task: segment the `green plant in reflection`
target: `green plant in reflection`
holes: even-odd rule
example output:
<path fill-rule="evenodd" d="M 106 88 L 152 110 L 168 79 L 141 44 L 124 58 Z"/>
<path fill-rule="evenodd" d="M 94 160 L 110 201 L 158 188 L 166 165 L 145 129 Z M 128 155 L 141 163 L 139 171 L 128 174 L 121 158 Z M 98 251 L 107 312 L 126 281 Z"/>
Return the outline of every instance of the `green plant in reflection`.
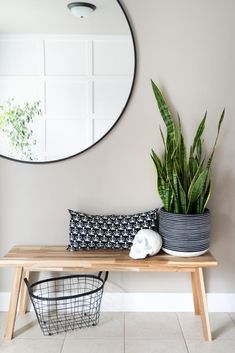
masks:
<path fill-rule="evenodd" d="M 40 116 L 42 113 L 40 106 L 40 100 L 32 103 L 26 102 L 21 105 L 15 102 L 14 98 L 9 98 L 4 104 L 0 104 L 0 130 L 4 133 L 8 140 L 10 157 L 23 160 L 38 160 L 33 150 L 33 146 L 36 145 L 36 141 L 33 135 L 32 124 L 37 116 Z"/>

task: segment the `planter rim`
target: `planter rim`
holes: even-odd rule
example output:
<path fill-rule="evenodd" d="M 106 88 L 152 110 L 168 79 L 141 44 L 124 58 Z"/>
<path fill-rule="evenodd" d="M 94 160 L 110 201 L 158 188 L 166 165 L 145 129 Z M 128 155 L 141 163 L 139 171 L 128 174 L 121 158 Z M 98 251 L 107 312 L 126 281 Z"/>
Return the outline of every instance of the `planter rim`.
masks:
<path fill-rule="evenodd" d="M 203 213 L 189 213 L 191 214 L 178 213 L 170 212 L 166 211 L 164 207 L 160 207 L 158 211 L 159 212 L 161 211 L 167 214 L 178 215 L 187 217 L 192 216 L 198 216 L 208 214 L 210 213 L 210 210 L 207 208 L 206 207 Z"/>

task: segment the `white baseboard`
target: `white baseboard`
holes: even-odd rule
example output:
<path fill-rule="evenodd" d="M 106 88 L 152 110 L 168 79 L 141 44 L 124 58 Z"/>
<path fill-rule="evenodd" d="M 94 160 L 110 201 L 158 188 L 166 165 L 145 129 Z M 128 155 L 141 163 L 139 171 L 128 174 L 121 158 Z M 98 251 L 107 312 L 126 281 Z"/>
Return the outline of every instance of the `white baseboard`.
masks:
<path fill-rule="evenodd" d="M 101 308 L 101 311 L 112 312 L 177 312 L 193 312 L 193 301 L 191 293 L 116 293 L 106 292 L 103 296 Z M 207 293 L 208 307 L 208 312 L 235 312 L 235 293 Z M 10 293 L 6 292 L 0 292 L 0 311 L 7 311 L 10 297 Z"/>
<path fill-rule="evenodd" d="M 192 293 L 104 293 L 101 309 L 103 311 L 122 311 L 126 312 L 130 311 L 137 312 L 194 312 Z M 235 293 L 207 293 L 208 309 L 209 312 L 235 312 Z"/>

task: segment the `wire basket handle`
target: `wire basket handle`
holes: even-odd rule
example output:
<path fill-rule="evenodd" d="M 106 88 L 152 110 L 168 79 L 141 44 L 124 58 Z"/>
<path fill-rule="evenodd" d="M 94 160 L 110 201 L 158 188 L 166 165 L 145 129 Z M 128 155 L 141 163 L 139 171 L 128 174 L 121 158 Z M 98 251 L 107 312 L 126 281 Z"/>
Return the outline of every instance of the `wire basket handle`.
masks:
<path fill-rule="evenodd" d="M 32 290 L 29 282 L 27 278 L 24 278 L 25 285 L 26 285 L 28 290 L 30 294 L 32 294 Z"/>
<path fill-rule="evenodd" d="M 98 277 L 104 281 L 104 284 L 106 282 L 108 278 L 109 272 L 107 271 L 103 272 L 101 271 L 98 273 Z M 102 275 L 104 275 L 104 278 L 102 278 Z"/>

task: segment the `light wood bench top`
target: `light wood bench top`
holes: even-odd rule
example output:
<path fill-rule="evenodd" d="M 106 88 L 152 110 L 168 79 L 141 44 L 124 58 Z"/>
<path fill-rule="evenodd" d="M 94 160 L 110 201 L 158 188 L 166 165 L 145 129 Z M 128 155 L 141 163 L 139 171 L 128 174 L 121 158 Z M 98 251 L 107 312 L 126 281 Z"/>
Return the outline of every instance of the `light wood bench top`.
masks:
<path fill-rule="evenodd" d="M 95 250 L 71 252 L 66 250 L 65 246 L 14 246 L 0 261 L 0 267 L 15 267 L 15 272 L 12 289 L 5 335 L 5 339 L 12 339 L 14 330 L 16 316 L 20 293 L 21 297 L 19 308 L 19 312 L 23 315 L 26 311 L 27 305 L 27 292 L 24 283 L 24 277 L 29 278 L 30 271 L 50 271 L 73 272 L 120 271 L 135 271 L 152 272 L 156 271 L 175 272 L 191 272 L 191 277 L 194 307 L 196 315 L 200 314 L 202 321 L 203 332 L 205 340 L 210 341 L 212 339 L 206 301 L 206 296 L 203 275 L 203 268 L 208 267 L 216 266 L 217 262 L 210 252 L 198 257 L 193 257 L 185 258 L 168 255 L 162 252 L 154 256 L 141 260 L 134 260 L 129 257 L 129 250 Z"/>
<path fill-rule="evenodd" d="M 88 250 L 73 252 L 68 251 L 65 246 L 14 246 L 0 261 L 0 267 L 13 267 L 22 266 L 27 269 L 33 270 L 48 269 L 52 268 L 59 271 L 72 270 L 103 271 L 101 270 L 112 271 L 144 271 L 148 272 L 153 271 L 192 271 L 192 268 L 217 266 L 217 262 L 210 252 L 198 257 L 185 258 L 168 255 L 162 252 L 152 257 L 148 257 L 142 260 L 134 260 L 129 257 L 129 250 Z"/>

